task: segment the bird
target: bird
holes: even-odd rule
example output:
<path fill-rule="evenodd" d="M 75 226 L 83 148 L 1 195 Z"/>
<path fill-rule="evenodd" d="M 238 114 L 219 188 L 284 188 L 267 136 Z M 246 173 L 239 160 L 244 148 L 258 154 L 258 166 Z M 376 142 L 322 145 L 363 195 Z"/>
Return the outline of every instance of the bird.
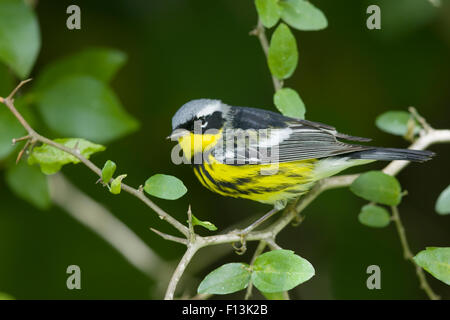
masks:
<path fill-rule="evenodd" d="M 359 143 L 371 141 L 371 139 L 354 136 L 338 132 L 335 127 L 323 123 L 290 117 L 263 109 L 228 105 L 217 99 L 196 99 L 186 103 L 179 108 L 172 118 L 172 133 L 168 138 L 177 142 L 184 161 L 192 164 L 195 175 L 204 187 L 223 196 L 248 199 L 259 202 L 272 205 L 273 209 L 256 222 L 261 222 L 282 209 L 291 201 L 307 193 L 317 181 L 335 175 L 348 168 L 377 161 L 403 160 L 421 162 L 431 159 L 435 153 L 428 151 L 367 146 Z M 245 229 L 243 233 L 247 233 L 258 225 L 256 223 Z"/>

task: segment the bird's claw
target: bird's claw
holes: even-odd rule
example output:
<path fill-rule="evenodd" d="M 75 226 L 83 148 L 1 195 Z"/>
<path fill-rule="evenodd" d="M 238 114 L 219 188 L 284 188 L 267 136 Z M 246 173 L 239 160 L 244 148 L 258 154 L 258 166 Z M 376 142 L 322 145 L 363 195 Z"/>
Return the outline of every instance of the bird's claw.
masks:
<path fill-rule="evenodd" d="M 295 227 L 299 226 L 302 222 L 304 218 L 301 214 L 297 214 L 293 219 L 291 223 L 292 226 Z"/>
<path fill-rule="evenodd" d="M 241 230 L 237 230 L 236 232 L 240 237 L 240 245 L 236 245 L 237 242 L 234 242 L 232 245 L 235 250 L 236 254 L 241 255 L 242 255 L 246 252 L 247 248 L 246 243 L 246 239 L 248 235 L 248 232 Z"/>

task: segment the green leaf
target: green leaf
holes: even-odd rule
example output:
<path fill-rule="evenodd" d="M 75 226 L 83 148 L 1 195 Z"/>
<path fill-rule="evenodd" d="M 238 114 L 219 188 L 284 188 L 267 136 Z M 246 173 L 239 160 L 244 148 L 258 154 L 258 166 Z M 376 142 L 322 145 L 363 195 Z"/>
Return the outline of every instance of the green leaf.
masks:
<path fill-rule="evenodd" d="M 390 216 L 386 209 L 379 206 L 369 204 L 364 206 L 359 214 L 358 219 L 362 224 L 370 227 L 379 228 L 385 227 L 389 225 L 390 221 Z"/>
<path fill-rule="evenodd" d="M 268 292 L 261 292 L 266 299 L 269 300 L 286 300 L 285 296 L 284 295 L 284 291 L 280 292 L 272 292 L 274 293 Z"/>
<path fill-rule="evenodd" d="M 116 139 L 137 129 L 137 121 L 125 112 L 119 100 L 106 84 L 126 61 L 126 55 L 120 51 L 106 48 L 91 48 L 61 59 L 47 66 L 39 76 L 33 90 L 33 96 L 46 124 L 60 135 L 81 137 L 95 141 L 106 142 Z"/>
<path fill-rule="evenodd" d="M 246 288 L 247 287 L 251 277 L 251 272 L 249 267 L 247 264 L 239 263 L 228 263 L 216 269 L 207 275 L 200 284 L 197 290 L 199 294 L 229 294 Z"/>
<path fill-rule="evenodd" d="M 305 106 L 303 102 L 298 94 L 295 90 L 288 88 L 282 88 L 275 93 L 274 98 L 274 104 L 282 114 L 286 116 L 295 118 L 304 119 L 305 111 Z"/>
<path fill-rule="evenodd" d="M 450 184 L 446 189 L 442 191 L 438 198 L 436 202 L 435 208 L 436 212 L 442 215 L 450 214 Z"/>
<path fill-rule="evenodd" d="M 156 174 L 151 177 L 145 182 L 144 190 L 149 194 L 156 197 L 169 200 L 175 200 L 183 196 L 187 191 L 187 189 L 184 185 L 182 181 L 177 178 L 173 176 L 161 174 Z"/>
<path fill-rule="evenodd" d="M 275 250 L 263 254 L 257 257 L 254 263 L 252 277 L 252 281 L 256 288 L 263 292 L 273 293 L 274 292 L 287 291 L 308 280 L 316 273 L 313 267 L 306 259 L 294 254 L 294 252 L 289 250 Z"/>
<path fill-rule="evenodd" d="M 42 172 L 46 174 L 52 174 L 59 171 L 63 165 L 70 163 L 76 164 L 80 162 L 77 158 L 68 153 L 46 144 L 41 145 L 43 146 L 35 147 L 28 159 L 28 163 L 31 165 L 36 163 L 40 165 Z M 54 142 L 61 144 L 74 150 L 75 146 L 83 157 L 88 158 L 93 154 L 105 150 L 104 146 L 90 142 L 86 140 L 78 138 L 65 138 L 63 139 L 55 139 Z"/>
<path fill-rule="evenodd" d="M 124 110 L 119 100 L 111 89 L 103 82 L 90 76 L 72 75 L 60 79 L 41 92 L 36 97 L 38 108 L 44 121 L 49 127 L 60 135 L 67 136 L 76 136 L 103 143 L 110 141 L 135 131 L 138 127 L 138 122 Z"/>
<path fill-rule="evenodd" d="M 21 0 L 2 0 L 0 3 L 0 60 L 7 64 L 20 78 L 24 78 L 28 76 L 34 64 L 39 52 L 41 42 L 40 37 L 39 25 L 36 17 L 32 9 Z"/>
<path fill-rule="evenodd" d="M 285 79 L 291 76 L 297 67 L 298 59 L 298 52 L 295 38 L 287 25 L 281 23 L 274 32 L 271 39 L 268 54 L 268 62 L 269 68 L 272 74 L 279 79 Z"/>
<path fill-rule="evenodd" d="M 107 48 L 89 48 L 51 63 L 47 66 L 44 69 L 39 75 L 34 86 L 34 91 L 38 92 L 60 80 L 68 75 L 80 75 L 89 76 L 105 83 L 109 82 L 116 73 L 119 68 L 123 66 L 127 59 L 126 54 L 118 50 Z"/>
<path fill-rule="evenodd" d="M 217 229 L 217 227 L 215 225 L 208 221 L 202 221 L 197 218 L 192 214 L 191 213 L 192 217 L 192 224 L 193 226 L 198 225 L 203 227 L 211 231 L 216 231 Z"/>
<path fill-rule="evenodd" d="M 113 194 L 120 194 L 121 190 L 121 183 L 124 178 L 126 178 L 127 175 L 125 174 L 123 174 L 114 179 L 111 183 L 110 192 Z"/>
<path fill-rule="evenodd" d="M 412 117 L 410 113 L 403 111 L 389 111 L 379 115 L 376 119 L 376 126 L 381 130 L 391 134 L 401 136 L 405 136 L 408 132 L 408 123 L 413 120 L 415 125 L 414 133 L 418 133 L 420 131 L 420 127 L 418 123 L 412 119 Z"/>
<path fill-rule="evenodd" d="M 105 184 L 109 183 L 109 182 L 113 176 L 116 169 L 116 165 L 113 161 L 109 160 L 107 160 L 104 165 L 103 169 L 102 170 L 102 180 Z"/>
<path fill-rule="evenodd" d="M 278 21 L 281 13 L 281 9 L 278 4 L 278 0 L 255 0 L 255 5 L 259 16 L 264 27 L 269 28 L 273 27 Z"/>
<path fill-rule="evenodd" d="M 299 30 L 308 31 L 320 30 L 326 28 L 328 24 L 327 20 L 324 14 L 310 2 L 302 0 L 284 0 L 279 3 L 282 9 L 281 18 L 292 27 Z"/>
<path fill-rule="evenodd" d="M 414 258 L 414 260 L 417 264 L 435 277 L 450 286 L 450 247 L 427 247 L 426 249 L 418 253 Z"/>
<path fill-rule="evenodd" d="M 40 209 L 47 209 L 51 205 L 47 177 L 40 171 L 38 167 L 28 165 L 22 161 L 17 165 L 13 165 L 6 173 L 6 182 L 14 193 L 19 197 L 29 202 Z"/>
<path fill-rule="evenodd" d="M 401 200 L 401 187 L 397 179 L 380 171 L 371 171 L 360 175 L 350 186 L 350 190 L 358 196 L 370 201 L 387 205 L 394 206 L 398 205 Z"/>

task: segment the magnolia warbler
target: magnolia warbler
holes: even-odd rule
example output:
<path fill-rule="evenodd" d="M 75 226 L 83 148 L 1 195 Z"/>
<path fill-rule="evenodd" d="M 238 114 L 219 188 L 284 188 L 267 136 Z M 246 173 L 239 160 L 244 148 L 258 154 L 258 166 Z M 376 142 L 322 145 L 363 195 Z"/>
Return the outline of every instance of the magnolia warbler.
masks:
<path fill-rule="evenodd" d="M 371 139 L 352 136 L 340 133 L 333 127 L 322 123 L 288 117 L 267 110 L 245 107 L 236 107 L 225 104 L 219 100 L 199 99 L 184 104 L 175 114 L 172 119 L 172 134 L 168 137 L 177 142 L 184 159 L 193 164 L 195 175 L 205 187 L 224 196 L 243 198 L 274 205 L 270 215 L 283 208 L 289 200 L 296 198 L 308 191 L 316 181 L 336 174 L 347 168 L 380 160 L 405 160 L 422 162 L 430 159 L 434 152 L 405 149 L 383 148 L 350 143 L 342 141 L 366 142 Z"/>

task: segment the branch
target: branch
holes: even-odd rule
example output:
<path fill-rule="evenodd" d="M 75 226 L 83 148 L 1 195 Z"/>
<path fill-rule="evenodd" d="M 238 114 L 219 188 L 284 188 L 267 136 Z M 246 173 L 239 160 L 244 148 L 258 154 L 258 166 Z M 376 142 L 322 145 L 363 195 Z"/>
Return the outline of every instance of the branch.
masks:
<path fill-rule="evenodd" d="M 413 258 L 413 255 L 410 249 L 407 239 L 404 227 L 400 218 L 399 212 L 397 206 L 391 207 L 392 213 L 392 218 L 395 223 L 398 234 L 400 239 L 401 245 L 403 250 L 404 258 L 409 261 L 414 265 L 416 269 L 416 273 L 420 283 L 420 287 L 425 291 L 430 300 L 438 300 L 441 298 L 436 294 L 434 293 L 427 280 L 424 272 L 422 268 L 416 264 Z"/>
<path fill-rule="evenodd" d="M 254 265 L 255 261 L 263 252 L 267 245 L 267 242 L 265 241 L 260 241 L 255 251 L 251 261 L 250 264 L 251 268 Z M 251 280 L 250 283 L 248 285 L 245 296 L 244 300 L 248 300 L 252 294 L 253 284 L 253 283 Z"/>
<path fill-rule="evenodd" d="M 246 241 L 261 241 L 261 243 L 270 244 L 276 248 L 276 244 L 275 239 L 278 233 L 298 217 L 302 220 L 300 213 L 316 198 L 324 191 L 331 189 L 350 186 L 353 181 L 360 175 L 354 174 L 328 178 L 318 182 L 306 195 L 299 198 L 294 206 L 287 208 L 282 216 L 270 226 L 262 231 L 254 231 L 249 233 L 246 237 Z M 191 235 L 187 237 L 189 241 L 187 250 L 176 270 L 171 280 L 165 296 L 166 299 L 173 299 L 174 293 L 177 285 L 186 267 L 194 255 L 196 251 L 203 247 L 227 243 L 232 243 L 241 241 L 241 235 L 235 232 L 230 232 L 225 234 L 203 237 L 194 234 L 191 229 Z M 434 130 L 413 108 L 409 111 L 415 116 L 425 129 L 421 131 L 421 137 L 410 146 L 411 149 L 422 150 L 426 149 L 430 144 L 445 142 L 450 142 L 450 130 Z M 257 35 L 267 60 L 268 59 L 269 45 L 261 19 L 259 19 L 256 28 L 249 33 L 252 35 Z M 393 161 L 382 170 L 387 174 L 396 175 L 410 163 L 409 161 Z M 282 88 L 283 83 L 272 75 L 275 92 Z M 247 298 L 250 293 L 251 287 L 247 293 Z"/>
<path fill-rule="evenodd" d="M 40 142 L 52 146 L 73 156 L 80 160 L 84 164 L 92 171 L 101 178 L 102 174 L 101 169 L 99 168 L 92 162 L 80 154 L 76 149 L 72 149 L 51 140 L 38 134 L 27 122 L 17 110 L 14 105 L 13 97 L 22 86 L 32 79 L 27 79 L 29 80 L 22 81 L 11 93 L 7 98 L 0 97 L 0 103 L 4 103 L 18 120 L 28 133 L 28 140 L 33 144 L 36 142 Z M 122 183 L 121 185 L 123 190 L 137 198 L 158 214 L 161 219 L 165 220 L 184 235 L 189 237 L 189 232 L 188 228 L 175 219 L 155 204 L 141 191 Z"/>
<path fill-rule="evenodd" d="M 173 300 L 175 291 L 178 283 L 182 276 L 187 266 L 192 259 L 195 254 L 198 250 L 199 248 L 197 244 L 191 243 L 180 261 L 173 274 L 166 292 L 164 300 Z"/>
<path fill-rule="evenodd" d="M 264 53 L 267 61 L 268 58 L 269 44 L 265 32 L 265 29 L 260 18 L 258 21 L 256 28 L 250 32 L 250 35 L 254 35 L 258 37 L 259 40 Z M 272 79 L 275 91 L 275 92 L 282 88 L 283 87 L 283 83 L 279 79 L 272 75 Z"/>
<path fill-rule="evenodd" d="M 280 232 L 287 226 L 314 200 L 323 192 L 327 190 L 351 186 L 349 185 L 360 175 L 358 174 L 331 177 L 317 182 L 313 188 L 305 195 L 299 198 L 294 206 L 290 207 L 275 222 L 263 230 L 250 232 L 246 238 L 246 241 L 264 241 L 269 244 L 274 243 L 277 235 Z M 242 237 L 237 233 L 232 231 L 228 233 L 203 237 L 195 235 L 195 247 L 188 247 L 189 254 L 184 255 L 182 264 L 184 269 L 197 250 L 203 247 L 228 243 L 232 243 L 240 241 Z M 433 144 L 440 143 L 450 143 L 450 130 L 437 130 L 433 129 L 423 133 L 410 147 L 411 149 L 422 150 Z M 410 161 L 396 160 L 389 163 L 383 170 L 386 174 L 396 175 L 408 165 Z M 171 294 L 166 294 L 166 298 L 173 297 L 174 287 L 180 279 L 179 273 L 181 269 L 177 268 L 176 276 L 173 277 L 170 285 Z"/>
<path fill-rule="evenodd" d="M 188 244 L 188 241 L 186 239 L 170 235 L 162 232 L 156 229 L 152 228 L 149 229 L 164 239 L 167 240 L 179 243 L 186 245 Z"/>
<path fill-rule="evenodd" d="M 173 274 L 166 292 L 165 299 L 173 299 L 177 285 L 190 261 L 198 250 L 203 247 L 241 241 L 241 234 L 234 232 L 204 237 L 195 234 L 191 225 L 186 227 L 152 202 L 141 190 L 122 184 L 122 189 L 138 198 L 158 214 L 161 219 L 165 220 L 185 236 L 186 240 L 153 230 L 166 239 L 187 245 L 187 250 Z M 250 232 L 246 238 L 247 241 L 263 241 L 275 247 L 275 239 L 278 233 L 288 225 L 316 198 L 324 191 L 331 189 L 349 186 L 359 175 L 354 174 L 332 177 L 320 181 L 304 196 L 300 197 L 294 205 L 289 207 L 276 221 L 264 230 Z M 27 136 L 16 140 L 26 140 L 32 143 L 38 142 L 45 143 L 70 154 L 78 159 L 97 175 L 101 178 L 101 169 L 74 149 L 68 148 L 40 135 L 31 128 L 14 106 L 13 96 L 23 84 L 29 80 L 20 83 L 7 98 L 0 98 L 0 102 L 6 105 L 28 132 Z M 450 142 L 450 130 L 435 130 L 430 127 L 422 131 L 420 136 L 409 148 L 422 151 L 432 144 Z M 388 164 L 383 170 L 386 174 L 396 175 L 408 165 L 410 161 L 400 161 L 396 160 Z M 259 21 L 258 26 L 259 30 L 257 34 L 265 51 L 267 47 L 267 41 L 262 25 Z M 281 88 L 282 83 L 278 82 Z"/>
<path fill-rule="evenodd" d="M 424 150 L 431 145 L 439 143 L 450 143 L 450 130 L 440 130 L 432 129 L 425 132 L 422 132 L 422 134 L 408 149 L 420 150 Z M 398 161 L 393 161 L 387 166 L 383 170 L 384 173 L 391 175 L 396 175 L 410 163 L 409 161 L 397 160 Z"/>

